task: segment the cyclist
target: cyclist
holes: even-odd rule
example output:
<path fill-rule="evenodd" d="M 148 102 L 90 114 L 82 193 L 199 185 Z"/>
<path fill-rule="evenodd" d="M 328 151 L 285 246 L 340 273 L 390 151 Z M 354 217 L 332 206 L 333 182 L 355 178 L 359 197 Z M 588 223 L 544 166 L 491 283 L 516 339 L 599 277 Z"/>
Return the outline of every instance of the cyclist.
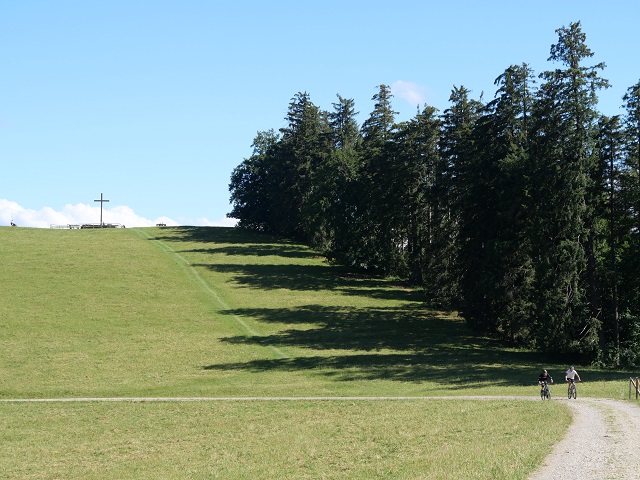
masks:
<path fill-rule="evenodd" d="M 538 382 L 541 388 L 541 397 L 544 398 L 545 396 L 550 399 L 550 392 L 547 391 L 545 394 L 545 389 L 549 383 L 553 383 L 553 379 L 550 374 L 549 375 L 546 369 L 539 375 L 538 380 Z"/>
<path fill-rule="evenodd" d="M 543 383 L 544 382 L 549 383 L 553 383 L 553 380 L 550 374 L 549 375 L 546 369 L 539 375 L 538 382 L 542 387 Z"/>
<path fill-rule="evenodd" d="M 565 376 L 565 380 L 570 383 L 574 383 L 575 381 L 575 377 L 578 377 L 577 378 L 580 383 L 581 379 L 580 376 L 573 366 L 571 366 L 566 372 Z"/>

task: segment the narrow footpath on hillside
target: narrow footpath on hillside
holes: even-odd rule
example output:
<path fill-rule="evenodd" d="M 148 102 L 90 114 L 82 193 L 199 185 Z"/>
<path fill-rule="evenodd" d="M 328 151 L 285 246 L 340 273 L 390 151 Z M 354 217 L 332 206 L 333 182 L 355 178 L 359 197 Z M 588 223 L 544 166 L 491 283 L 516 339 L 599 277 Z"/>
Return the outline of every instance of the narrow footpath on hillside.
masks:
<path fill-rule="evenodd" d="M 640 477 L 640 407 L 634 404 L 609 399 L 579 398 L 575 400 L 561 399 L 572 409 L 573 421 L 564 439 L 554 447 L 552 452 L 529 480 L 551 480 L 562 479 L 591 480 L 614 479 L 636 479 Z M 544 424 L 540 430 L 544 432 Z"/>

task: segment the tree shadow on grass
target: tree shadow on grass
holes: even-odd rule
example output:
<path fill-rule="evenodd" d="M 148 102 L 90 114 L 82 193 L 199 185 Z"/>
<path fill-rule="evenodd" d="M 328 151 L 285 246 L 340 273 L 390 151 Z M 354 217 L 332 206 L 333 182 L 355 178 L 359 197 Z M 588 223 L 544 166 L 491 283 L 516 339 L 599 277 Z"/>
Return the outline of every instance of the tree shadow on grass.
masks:
<path fill-rule="evenodd" d="M 419 303 L 410 303 L 399 307 L 386 307 L 362 309 L 351 307 L 329 307 L 321 305 L 312 305 L 296 308 L 279 308 L 231 309 L 221 313 L 252 319 L 259 322 L 285 325 L 284 329 L 270 335 L 260 336 L 237 336 L 221 339 L 225 343 L 299 349 L 300 355 L 294 358 L 254 360 L 243 362 L 203 365 L 204 370 L 234 370 L 261 373 L 271 371 L 286 372 L 309 371 L 340 381 L 375 380 L 388 380 L 404 382 L 435 382 L 452 391 L 474 388 L 481 386 L 534 386 L 541 368 L 548 368 L 562 382 L 565 368 L 560 364 L 546 364 L 550 359 L 538 352 L 506 348 L 499 341 L 476 335 L 462 319 L 450 317 L 428 309 Z M 582 376 L 590 381 L 628 381 L 628 374 L 583 367 Z"/>
<path fill-rule="evenodd" d="M 368 309 L 343 308 L 312 305 L 297 309 L 235 309 L 224 313 L 255 319 L 255 321 L 284 323 L 294 327 L 266 336 L 226 338 L 224 342 L 301 348 L 302 352 L 325 353 L 289 359 L 260 360 L 203 366 L 205 370 L 286 371 L 313 370 L 341 380 L 382 379 L 419 382 L 430 381 L 461 389 L 488 383 L 499 385 L 529 385 L 535 380 L 539 367 L 551 367 L 562 377 L 564 369 L 559 365 L 539 365 L 549 358 L 540 353 L 506 349 L 497 342 L 474 334 L 463 321 L 450 319 L 435 314 L 424 307 L 422 292 L 408 288 L 401 283 L 373 277 L 354 275 L 341 268 L 327 265 L 256 265 L 239 262 L 235 264 L 204 263 L 197 265 L 215 271 L 234 274 L 233 279 L 241 287 L 253 289 L 338 290 L 344 294 L 403 301 L 403 307 Z M 283 240 L 270 235 L 233 227 L 164 227 L 154 239 L 173 243 L 182 242 L 208 244 L 202 248 L 182 251 L 214 255 L 221 254 L 231 257 L 259 257 L 274 256 L 290 259 L 308 259 L 317 257 L 316 253 L 305 246 Z M 628 374 L 594 369 L 582 369 L 582 374 L 591 381 L 628 380 Z"/>
<path fill-rule="evenodd" d="M 223 254 L 229 256 L 253 256 L 258 257 L 275 256 L 285 258 L 321 258 L 320 255 L 307 247 L 295 244 L 246 244 L 240 245 L 223 246 L 201 249 L 184 250 L 180 252 L 192 253 L 217 254 Z"/>
<path fill-rule="evenodd" d="M 402 307 L 365 309 L 326 307 L 318 304 L 295 309 L 243 309 L 229 310 L 224 313 L 265 322 L 297 326 L 299 328 L 288 328 L 271 335 L 246 337 L 242 335 L 221 340 L 228 343 L 297 348 L 303 350 L 300 357 L 284 359 L 265 359 L 246 362 L 206 365 L 205 370 L 243 370 L 255 372 L 313 370 L 320 374 L 344 381 L 355 380 L 394 380 L 408 382 L 430 381 L 445 384 L 452 389 L 467 388 L 488 382 L 499 385 L 530 385 L 535 378 L 539 356 L 529 351 L 506 351 L 498 342 L 473 334 L 462 320 L 446 318 L 419 305 L 407 305 Z M 305 356 L 304 350 L 313 351 L 315 355 Z"/>
<path fill-rule="evenodd" d="M 210 243 L 235 244 L 290 244 L 292 243 L 268 234 L 246 229 L 234 227 L 208 227 L 186 226 L 178 226 L 176 227 L 164 227 L 160 229 L 158 235 L 153 239 L 171 242 Z"/>
<path fill-rule="evenodd" d="M 549 366 L 540 364 L 541 356 L 530 352 L 514 352 L 506 358 L 500 355 L 499 363 L 492 364 L 472 362 L 470 358 L 464 359 L 464 353 L 458 357 L 449 351 L 435 348 L 432 352 L 400 354 L 392 353 L 382 353 L 301 357 L 280 359 L 265 359 L 246 362 L 206 365 L 202 369 L 226 371 L 233 370 L 263 373 L 272 371 L 285 372 L 311 371 L 338 381 L 366 381 L 387 380 L 413 383 L 432 382 L 440 384 L 448 390 L 457 391 L 486 386 L 514 387 L 523 386 L 535 386 L 540 369 Z M 617 381 L 625 383 L 629 380 L 628 374 L 619 372 L 582 369 L 584 378 L 588 378 L 588 382 L 605 381 Z M 563 371 L 558 368 L 556 388 L 564 388 Z M 476 354 L 479 360 L 483 357 L 484 352 L 480 351 Z"/>
<path fill-rule="evenodd" d="M 424 295 L 421 291 L 410 288 L 400 282 L 392 282 L 386 279 L 349 275 L 347 271 L 338 267 L 327 265 L 301 265 L 293 264 L 277 265 L 269 264 L 265 265 L 255 264 L 196 264 L 192 266 L 210 269 L 215 272 L 235 274 L 231 280 L 242 287 L 263 290 L 286 289 L 295 291 L 310 290 L 316 291 L 321 290 L 339 291 L 344 294 L 362 296 L 379 299 L 414 301 L 424 301 Z"/>
<path fill-rule="evenodd" d="M 244 363 L 215 364 L 202 367 L 206 370 L 236 370 L 260 373 L 271 371 L 287 372 L 310 371 L 340 381 L 386 380 L 417 383 L 432 382 L 441 384 L 452 390 L 464 390 L 488 384 L 498 386 L 525 386 L 534 384 L 538 372 L 530 366 L 521 366 L 517 368 L 508 368 L 502 365 L 493 366 L 476 364 L 471 366 L 462 362 L 454 364 L 447 364 L 435 354 L 366 354 L 317 356 L 262 360 L 255 360 Z"/>
<path fill-rule="evenodd" d="M 268 235 L 237 228 L 213 227 L 163 227 L 160 232 L 167 231 L 172 232 L 163 236 L 159 235 L 151 239 L 169 242 L 196 242 L 212 244 L 205 247 L 179 251 L 212 255 L 223 254 L 230 257 L 238 257 L 238 263 L 194 263 L 192 266 L 233 275 L 232 281 L 242 287 L 264 290 L 287 289 L 296 291 L 307 290 L 338 290 L 347 295 L 367 296 L 378 299 L 423 301 L 424 297 L 421 291 L 409 288 L 401 282 L 392 282 L 387 279 L 355 274 L 343 267 L 326 264 L 301 265 L 294 262 L 284 263 L 276 261 L 272 264 L 259 264 L 243 261 L 243 257 L 264 257 L 271 256 L 283 259 L 304 259 L 321 258 L 317 252 L 303 245 L 279 240 Z"/>

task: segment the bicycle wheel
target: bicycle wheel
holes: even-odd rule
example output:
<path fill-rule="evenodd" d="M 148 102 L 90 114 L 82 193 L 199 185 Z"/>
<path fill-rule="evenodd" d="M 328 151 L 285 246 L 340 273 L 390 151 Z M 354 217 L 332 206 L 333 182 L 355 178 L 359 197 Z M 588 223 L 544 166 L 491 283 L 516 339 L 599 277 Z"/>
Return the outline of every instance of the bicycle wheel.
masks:
<path fill-rule="evenodd" d="M 577 389 L 574 384 L 573 387 L 572 391 L 573 399 L 576 399 L 577 397 Z"/>
<path fill-rule="evenodd" d="M 570 384 L 568 388 L 568 399 L 571 399 L 572 397 L 572 385 Z"/>
<path fill-rule="evenodd" d="M 546 396 L 547 400 L 550 400 L 551 398 L 550 390 L 547 387 L 546 392 Z"/>

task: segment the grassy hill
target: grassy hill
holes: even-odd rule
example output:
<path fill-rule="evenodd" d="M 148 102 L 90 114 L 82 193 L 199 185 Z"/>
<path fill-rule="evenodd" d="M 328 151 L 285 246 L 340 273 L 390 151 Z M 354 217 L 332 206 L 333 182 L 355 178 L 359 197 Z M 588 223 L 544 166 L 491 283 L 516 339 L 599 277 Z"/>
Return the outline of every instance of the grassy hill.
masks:
<path fill-rule="evenodd" d="M 539 369 L 545 367 L 560 379 L 564 365 L 549 365 L 536 353 L 508 349 L 472 333 L 458 316 L 426 308 L 421 293 L 390 280 L 357 276 L 327 264 L 308 247 L 230 228 L 181 227 L 177 228 L 70 230 L 0 228 L 0 335 L 0 399 L 186 397 L 248 398 L 285 397 L 413 397 L 441 395 L 539 395 L 535 383 Z M 3 445 L 0 468 L 12 478 L 331 478 L 456 478 L 461 475 L 473 478 L 525 478 L 567 426 L 569 414 L 555 402 L 407 400 L 317 401 L 299 399 L 210 402 L 110 402 L 0 403 L 0 435 Z M 582 369 L 581 395 L 625 397 L 627 373 Z M 552 414 L 557 420 L 542 437 L 535 433 L 536 417 Z M 462 463 L 454 448 L 464 449 L 470 457 Z"/>

